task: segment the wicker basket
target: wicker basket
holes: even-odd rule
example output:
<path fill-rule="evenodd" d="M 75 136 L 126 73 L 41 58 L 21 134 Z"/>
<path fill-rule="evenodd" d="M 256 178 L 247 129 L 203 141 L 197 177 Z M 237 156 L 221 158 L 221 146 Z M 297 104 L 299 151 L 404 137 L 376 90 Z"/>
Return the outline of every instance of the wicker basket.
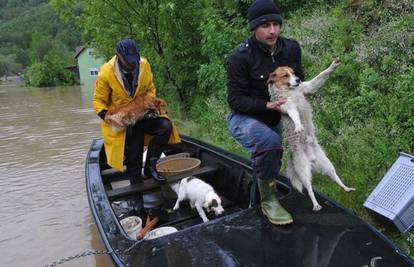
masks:
<path fill-rule="evenodd" d="M 162 161 L 157 164 L 157 170 L 160 174 L 165 176 L 167 177 L 177 175 L 183 173 L 188 172 L 197 168 L 200 166 L 201 162 L 199 159 L 195 158 L 188 157 L 185 157 L 181 158 L 175 158 L 167 159 Z"/>

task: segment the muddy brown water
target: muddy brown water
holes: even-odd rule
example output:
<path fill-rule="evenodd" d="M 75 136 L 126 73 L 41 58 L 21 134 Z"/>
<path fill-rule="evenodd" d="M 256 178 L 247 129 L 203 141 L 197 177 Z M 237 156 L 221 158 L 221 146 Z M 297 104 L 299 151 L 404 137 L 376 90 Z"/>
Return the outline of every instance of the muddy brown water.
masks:
<path fill-rule="evenodd" d="M 92 89 L 85 87 L 27 88 L 17 84 L 3 84 L 0 87 L 0 214 L 1 221 L 0 234 L 0 266 L 45 266 L 63 258 L 93 250 L 104 250 L 105 248 L 101 241 L 88 204 L 86 193 L 84 172 L 86 155 L 92 139 L 100 137 L 99 120 L 91 107 Z M 58 266 L 114 266 L 108 254 L 78 258 Z"/>

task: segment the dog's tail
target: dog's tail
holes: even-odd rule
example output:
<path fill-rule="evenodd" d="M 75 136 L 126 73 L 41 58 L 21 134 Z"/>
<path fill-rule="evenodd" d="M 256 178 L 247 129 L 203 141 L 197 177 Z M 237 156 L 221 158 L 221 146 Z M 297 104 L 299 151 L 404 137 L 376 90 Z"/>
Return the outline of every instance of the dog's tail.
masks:
<path fill-rule="evenodd" d="M 300 192 L 302 193 L 303 191 L 303 186 L 299 179 L 299 177 L 294 168 L 293 163 L 291 158 L 287 160 L 287 175 L 289 179 L 291 182 L 292 186 Z"/>

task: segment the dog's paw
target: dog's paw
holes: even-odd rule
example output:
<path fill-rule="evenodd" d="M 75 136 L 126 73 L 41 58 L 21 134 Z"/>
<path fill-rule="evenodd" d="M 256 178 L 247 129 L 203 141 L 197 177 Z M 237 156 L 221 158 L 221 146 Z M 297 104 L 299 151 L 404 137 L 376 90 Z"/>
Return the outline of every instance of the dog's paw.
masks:
<path fill-rule="evenodd" d="M 343 188 L 346 192 L 350 192 L 355 191 L 355 188 L 345 187 Z"/>
<path fill-rule="evenodd" d="M 338 57 L 336 58 L 335 58 L 333 62 L 332 62 L 330 66 L 332 69 L 336 69 L 341 63 L 340 58 Z"/>
<path fill-rule="evenodd" d="M 114 133 L 118 133 L 119 132 L 123 129 L 125 128 L 114 126 L 115 125 L 111 125 L 111 129 Z"/>
<path fill-rule="evenodd" d="M 300 126 L 295 126 L 294 132 L 297 133 L 301 133 L 304 129 L 302 125 L 298 125 Z"/>
<path fill-rule="evenodd" d="M 316 212 L 321 210 L 322 208 L 322 206 L 318 204 L 313 206 L 313 211 L 315 211 Z"/>

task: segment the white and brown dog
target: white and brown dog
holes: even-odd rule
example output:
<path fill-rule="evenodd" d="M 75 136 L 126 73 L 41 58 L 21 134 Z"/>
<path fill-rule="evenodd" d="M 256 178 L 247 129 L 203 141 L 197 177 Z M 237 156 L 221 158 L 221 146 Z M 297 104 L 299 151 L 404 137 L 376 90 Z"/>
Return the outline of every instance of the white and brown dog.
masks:
<path fill-rule="evenodd" d="M 202 180 L 193 176 L 183 179 L 179 182 L 172 185 L 172 189 L 176 192 L 178 197 L 175 205 L 173 210 L 179 210 L 179 203 L 187 198 L 189 200 L 191 208 L 195 207 L 198 213 L 204 222 L 209 221 L 204 211 L 205 208 L 208 213 L 211 209 L 215 214 L 217 216 L 223 213 L 224 210 L 221 204 L 221 199 L 214 190 L 213 187 Z"/>
<path fill-rule="evenodd" d="M 312 118 L 312 108 L 305 96 L 313 93 L 319 89 L 326 81 L 331 73 L 340 65 L 340 59 L 335 59 L 329 67 L 310 81 L 301 82 L 292 69 L 288 67 L 279 67 L 269 75 L 267 83 L 271 101 L 282 99 L 287 99 L 286 103 L 280 106 L 282 113 L 282 121 L 284 132 L 286 133 L 289 145 L 289 157 L 287 161 L 287 175 L 293 186 L 301 193 L 304 186 L 312 200 L 314 212 L 323 208 L 317 201 L 314 194 L 311 183 L 312 177 L 312 170 L 318 171 L 319 173 L 327 175 L 348 193 L 356 189 L 345 186 L 337 174 L 333 165 L 324 152 L 318 142 L 314 129 Z"/>

